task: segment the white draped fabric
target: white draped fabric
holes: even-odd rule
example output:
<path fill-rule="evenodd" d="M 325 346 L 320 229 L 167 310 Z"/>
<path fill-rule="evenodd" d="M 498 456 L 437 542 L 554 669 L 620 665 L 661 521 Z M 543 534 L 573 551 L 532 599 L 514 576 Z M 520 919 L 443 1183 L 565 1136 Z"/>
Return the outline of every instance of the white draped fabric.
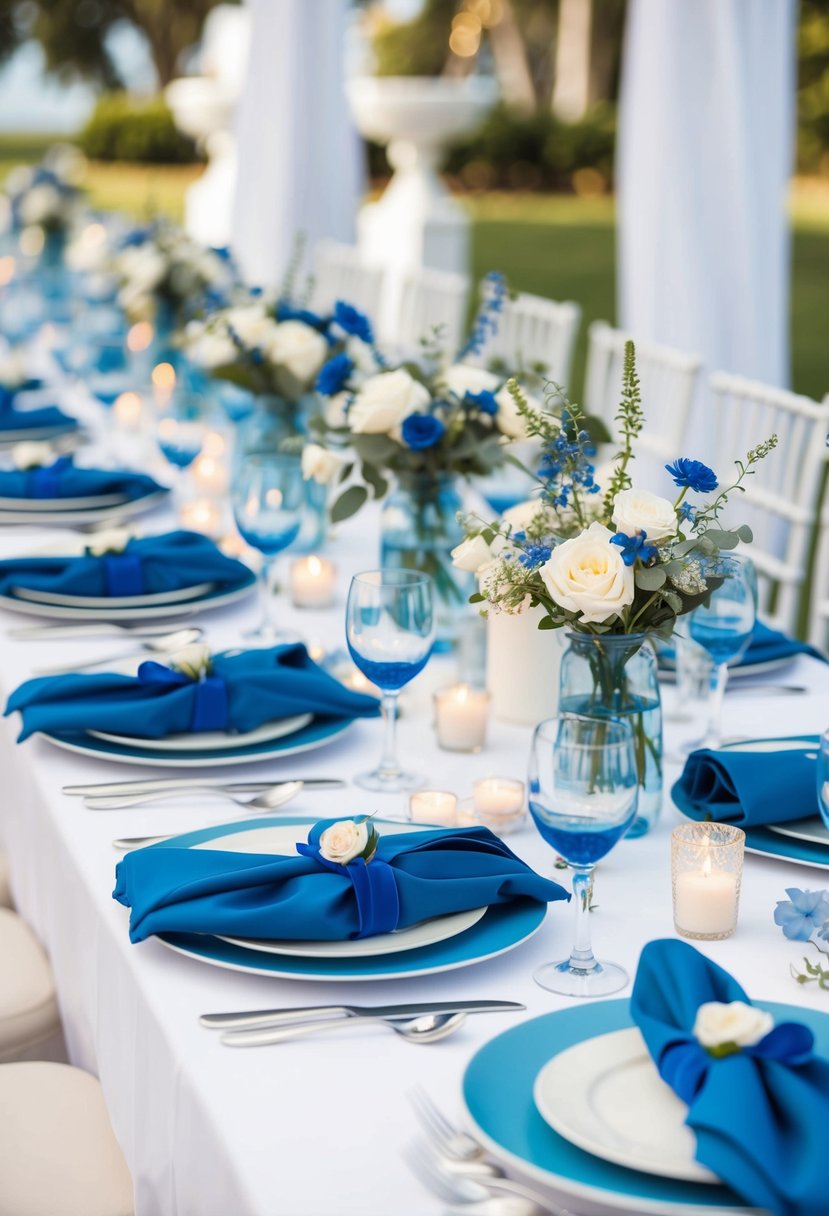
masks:
<path fill-rule="evenodd" d="M 298 233 L 304 233 L 310 249 L 321 237 L 353 242 L 355 217 L 362 186 L 361 151 L 345 99 L 343 55 L 348 5 L 346 0 L 251 0 L 252 20 L 251 45 L 247 76 L 236 114 L 238 169 L 234 210 L 232 245 L 246 278 L 255 284 L 274 285 L 280 282 Z"/>
<path fill-rule="evenodd" d="M 784 204 L 793 158 L 796 0 L 631 0 L 626 34 L 617 161 L 619 212 L 619 313 L 621 326 L 639 339 L 659 342 L 702 355 L 709 367 L 740 373 L 782 387 L 789 379 L 788 307 L 790 238 Z"/>

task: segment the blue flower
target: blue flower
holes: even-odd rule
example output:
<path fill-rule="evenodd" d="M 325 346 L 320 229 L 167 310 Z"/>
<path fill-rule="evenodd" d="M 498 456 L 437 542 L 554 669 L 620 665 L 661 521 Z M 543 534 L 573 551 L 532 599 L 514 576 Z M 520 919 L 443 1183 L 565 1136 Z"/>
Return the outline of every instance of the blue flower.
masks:
<path fill-rule="evenodd" d="M 791 940 L 808 941 L 816 930 L 822 929 L 829 918 L 829 893 L 825 890 L 813 891 L 791 888 L 786 890 L 789 900 L 777 902 L 774 914 L 774 922 L 783 929 L 784 935 Z"/>
<path fill-rule="evenodd" d="M 622 550 L 623 563 L 627 566 L 633 566 L 638 558 L 645 564 L 656 555 L 657 551 L 655 547 L 646 543 L 647 532 L 642 531 L 633 536 L 618 532 L 611 538 L 610 543 L 618 545 Z"/>
<path fill-rule="evenodd" d="M 686 458 L 679 458 L 673 463 L 665 466 L 677 486 L 681 488 L 688 488 L 695 492 L 702 493 L 707 493 L 717 489 L 718 481 L 716 474 L 707 466 L 699 461 Z"/>
<path fill-rule="evenodd" d="M 420 451 L 428 449 L 439 443 L 445 432 L 446 428 L 443 422 L 434 415 L 410 414 L 402 423 L 402 436 L 407 446 L 413 451 Z"/>
<path fill-rule="evenodd" d="M 313 311 L 302 308 L 295 308 L 287 300 L 279 300 L 275 307 L 275 317 L 278 322 L 293 320 L 300 321 L 312 328 L 324 333 L 327 328 L 328 322 Z"/>
<path fill-rule="evenodd" d="M 374 339 L 372 326 L 368 317 L 346 301 L 338 300 L 335 304 L 333 320 L 345 333 L 359 338 L 370 345 L 373 345 Z"/>
<path fill-rule="evenodd" d="M 691 504 L 684 500 L 679 507 L 678 512 L 680 520 L 684 522 L 693 522 L 696 514 L 696 508 Z"/>
<path fill-rule="evenodd" d="M 353 361 L 346 353 L 339 353 L 327 361 L 319 371 L 315 386 L 317 391 L 326 396 L 332 396 L 343 389 L 354 367 Z"/>
<path fill-rule="evenodd" d="M 498 404 L 493 393 L 487 389 L 477 393 L 467 392 L 464 397 L 463 401 L 464 405 L 476 408 L 481 412 L 488 415 L 493 416 L 498 412 Z"/>
<path fill-rule="evenodd" d="M 535 569 L 543 565 L 550 559 L 552 551 L 549 546 L 539 543 L 532 543 L 527 546 L 524 552 L 520 554 L 518 559 L 521 564 L 528 569 Z"/>

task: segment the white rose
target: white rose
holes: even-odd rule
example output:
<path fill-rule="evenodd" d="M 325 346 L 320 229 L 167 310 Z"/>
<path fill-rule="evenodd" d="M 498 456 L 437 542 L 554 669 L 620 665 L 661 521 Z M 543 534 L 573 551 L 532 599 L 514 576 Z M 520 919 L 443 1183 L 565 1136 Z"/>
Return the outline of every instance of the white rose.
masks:
<path fill-rule="evenodd" d="M 12 452 L 12 461 L 17 469 L 23 470 L 50 465 L 56 458 L 56 454 L 53 448 L 46 442 L 26 441 L 14 445 Z"/>
<path fill-rule="evenodd" d="M 28 166 L 19 165 L 8 172 L 5 181 L 5 188 L 9 195 L 13 197 L 19 196 L 29 189 L 34 179 L 34 170 Z"/>
<path fill-rule="evenodd" d="M 301 460 L 302 475 L 305 480 L 313 480 L 320 485 L 329 485 L 335 478 L 343 465 L 343 461 L 338 455 L 319 445 L 311 443 L 303 448 Z"/>
<path fill-rule="evenodd" d="M 620 548 L 610 543 L 613 534 L 600 523 L 594 522 L 587 530 L 557 546 L 548 561 L 540 569 L 540 575 L 554 601 L 565 610 L 580 613 L 583 623 L 602 623 L 621 613 L 623 609 L 632 603 L 634 596 L 634 570 L 624 564 Z"/>
<path fill-rule="evenodd" d="M 523 531 L 530 525 L 542 509 L 542 504 L 537 500 L 527 500 L 526 502 L 520 503 L 502 512 L 502 521 L 512 528 L 513 533 Z"/>
<path fill-rule="evenodd" d="M 222 315 L 226 325 L 236 333 L 243 344 L 247 347 L 256 347 L 262 344 L 266 338 L 271 337 L 276 327 L 272 318 L 267 315 L 263 305 L 256 304 L 234 307 L 229 309 Z"/>
<path fill-rule="evenodd" d="M 133 534 L 128 528 L 110 528 L 93 533 L 87 546 L 88 552 L 94 556 L 101 556 L 107 553 L 122 553 L 125 549 Z"/>
<path fill-rule="evenodd" d="M 43 183 L 32 187 L 24 196 L 20 205 L 20 216 L 25 225 L 35 225 L 42 224 L 60 213 L 62 200 L 61 195 L 55 187 L 47 183 Z"/>
<path fill-rule="evenodd" d="M 741 1001 L 734 1001 L 729 1003 L 715 1002 L 706 1002 L 699 1007 L 692 1032 L 704 1048 L 715 1048 L 728 1044 L 734 1044 L 738 1047 L 754 1046 L 773 1029 L 774 1020 L 771 1014 Z"/>
<path fill-rule="evenodd" d="M 494 396 L 499 407 L 495 419 L 496 425 L 503 434 L 514 439 L 526 439 L 528 434 L 525 421 L 519 412 L 514 400 L 507 387 L 505 386 Z M 523 391 L 524 398 L 532 410 L 539 413 L 543 412 L 542 402 Z"/>
<path fill-rule="evenodd" d="M 352 820 L 343 820 L 335 823 L 323 832 L 319 841 L 320 853 L 323 858 L 336 864 L 345 865 L 362 854 L 368 844 L 368 826 L 366 822 L 358 823 Z"/>
<path fill-rule="evenodd" d="M 618 531 L 633 537 L 639 532 L 645 532 L 648 541 L 655 542 L 675 535 L 677 528 L 677 517 L 675 508 L 670 501 L 647 491 L 632 489 L 621 490 L 616 496 L 612 519 Z"/>
<path fill-rule="evenodd" d="M 239 352 L 236 345 L 227 332 L 211 331 L 207 330 L 188 350 L 195 362 L 200 366 L 208 370 L 234 363 L 238 359 Z"/>
<path fill-rule="evenodd" d="M 427 409 L 431 399 L 426 387 L 402 368 L 391 372 L 381 373 L 368 379 L 356 396 L 349 412 L 349 422 L 353 433 L 388 434 L 394 432 L 409 414 Z"/>
<path fill-rule="evenodd" d="M 265 343 L 265 351 L 268 358 L 275 364 L 283 367 L 298 381 L 303 385 L 310 385 L 328 355 L 328 345 L 326 339 L 316 330 L 303 322 L 296 320 L 289 320 L 276 325 L 272 334 Z"/>
<path fill-rule="evenodd" d="M 164 279 L 168 271 L 168 262 L 164 255 L 150 243 L 148 242 L 129 250 L 122 256 L 120 268 L 134 292 L 148 293 L 154 291 Z"/>
<path fill-rule="evenodd" d="M 460 363 L 449 367 L 442 376 L 442 381 L 451 392 L 462 399 L 467 393 L 476 394 L 485 391 L 495 393 L 502 381 L 497 375 L 480 368 Z"/>
<path fill-rule="evenodd" d="M 349 357 L 358 371 L 365 375 L 372 375 L 377 373 L 379 366 L 373 347 L 357 336 L 352 335 L 347 338 L 345 345 L 345 352 Z"/>
<path fill-rule="evenodd" d="M 452 564 L 459 570 L 476 573 L 491 562 L 493 557 L 492 549 L 482 536 L 478 535 L 466 539 L 451 551 Z"/>
<path fill-rule="evenodd" d="M 169 659 L 170 667 L 195 680 L 208 673 L 211 665 L 211 653 L 208 645 L 201 643 L 193 643 L 174 652 Z"/>
<path fill-rule="evenodd" d="M 327 426 L 334 428 L 344 428 L 348 422 L 348 406 L 350 398 L 350 392 L 343 391 L 323 400 L 323 416 Z"/>
<path fill-rule="evenodd" d="M 9 351 L 0 361 L 0 384 L 9 388 L 15 388 L 25 381 L 27 377 L 27 360 L 24 352 L 20 347 Z"/>

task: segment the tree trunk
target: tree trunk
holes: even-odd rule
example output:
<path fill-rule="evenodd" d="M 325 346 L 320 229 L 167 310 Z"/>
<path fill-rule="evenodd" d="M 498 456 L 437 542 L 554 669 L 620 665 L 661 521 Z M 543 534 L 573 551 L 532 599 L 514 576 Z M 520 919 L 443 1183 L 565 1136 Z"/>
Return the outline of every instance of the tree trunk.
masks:
<path fill-rule="evenodd" d="M 536 108 L 536 94 L 525 46 L 510 0 L 505 0 L 503 15 L 500 21 L 489 29 L 490 40 L 495 68 L 504 101 L 515 108 L 531 114 Z"/>
<path fill-rule="evenodd" d="M 588 108 L 590 92 L 590 69 L 592 0 L 560 0 L 555 72 L 552 100 L 553 111 L 562 121 L 575 122 L 583 118 Z"/>

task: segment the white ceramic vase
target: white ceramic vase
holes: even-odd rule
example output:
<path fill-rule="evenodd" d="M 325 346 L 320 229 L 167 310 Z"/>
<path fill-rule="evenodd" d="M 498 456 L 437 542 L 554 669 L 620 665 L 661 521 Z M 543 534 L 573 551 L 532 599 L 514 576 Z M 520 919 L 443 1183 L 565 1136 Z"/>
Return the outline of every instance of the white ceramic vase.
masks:
<path fill-rule="evenodd" d="M 532 726 L 544 719 L 555 716 L 558 707 L 559 673 L 563 650 L 559 630 L 538 630 L 538 623 L 543 615 L 542 608 L 536 607 L 519 614 L 490 612 L 487 622 L 487 687 L 491 695 L 492 716 L 500 720 Z"/>

